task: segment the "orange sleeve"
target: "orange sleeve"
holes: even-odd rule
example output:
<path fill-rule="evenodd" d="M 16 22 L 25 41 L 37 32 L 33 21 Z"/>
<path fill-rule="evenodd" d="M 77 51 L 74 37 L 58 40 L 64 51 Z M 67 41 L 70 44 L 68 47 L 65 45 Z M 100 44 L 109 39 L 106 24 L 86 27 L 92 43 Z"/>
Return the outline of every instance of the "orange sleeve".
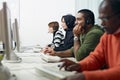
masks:
<path fill-rule="evenodd" d="M 117 49 L 114 50 L 116 50 L 115 55 L 114 52 L 110 53 L 110 52 L 112 48 L 108 48 L 110 47 L 110 44 L 108 44 L 112 42 L 108 39 L 114 40 L 117 41 L 114 38 L 118 39 L 118 42 L 119 40 L 118 38 L 120 37 L 117 38 L 112 35 L 109 35 L 109 36 L 105 34 L 101 37 L 101 38 L 100 42 L 94 51 L 95 52 L 90 53 L 90 55 L 83 60 L 79 62 L 79 63 L 81 67 L 81 70 L 84 72 L 82 72 L 85 76 L 85 80 L 120 80 L 120 65 L 119 61 L 120 59 L 118 59 L 120 55 L 119 56 L 119 52 L 116 52 L 119 51 L 119 45 L 117 44 L 120 44 L 120 43 L 115 44 L 111 45 L 111 46 L 116 45 L 118 45 Z M 102 70 L 98 69 L 104 64 L 107 64 L 109 68 L 107 69 Z M 110 50 L 109 51 L 109 52 L 106 51 Z M 109 40 L 110 42 L 107 41 Z M 108 55 L 109 54 L 111 55 Z M 117 61 L 119 62 L 116 62 Z M 114 41 L 113 42 L 114 43 Z"/>
<path fill-rule="evenodd" d="M 84 71 L 83 73 L 85 76 L 85 80 L 120 80 L 120 66 L 118 66 L 116 67 L 104 70 L 88 71 Z"/>

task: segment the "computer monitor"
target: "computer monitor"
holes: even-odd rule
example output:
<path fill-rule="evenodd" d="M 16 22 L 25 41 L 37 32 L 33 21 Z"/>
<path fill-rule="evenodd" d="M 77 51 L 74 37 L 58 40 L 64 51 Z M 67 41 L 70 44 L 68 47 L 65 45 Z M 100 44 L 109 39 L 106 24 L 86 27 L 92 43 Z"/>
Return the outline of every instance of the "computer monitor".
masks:
<path fill-rule="evenodd" d="M 20 45 L 19 32 L 18 23 L 17 18 L 15 18 L 14 23 L 12 25 L 13 38 L 13 44 L 15 48 L 16 51 L 19 52 L 20 52 Z"/>
<path fill-rule="evenodd" d="M 13 35 L 11 27 L 11 16 L 10 9 L 8 7 L 6 2 L 3 2 L 3 7 L 0 12 L 2 13 L 0 13 L 1 15 L 1 19 L 0 19 L 2 34 L 1 33 L 2 36 L 1 41 L 2 39 L 4 53 L 4 57 L 7 62 L 8 59 L 8 63 L 10 61 L 12 61 L 18 62 L 20 60 L 18 56 L 17 58 L 17 56 L 14 52 L 13 45 L 13 38 L 12 40 L 13 36 Z"/>
<path fill-rule="evenodd" d="M 3 54 L 3 48 L 2 35 L 3 35 L 2 30 L 2 10 L 0 10 L 0 53 Z"/>

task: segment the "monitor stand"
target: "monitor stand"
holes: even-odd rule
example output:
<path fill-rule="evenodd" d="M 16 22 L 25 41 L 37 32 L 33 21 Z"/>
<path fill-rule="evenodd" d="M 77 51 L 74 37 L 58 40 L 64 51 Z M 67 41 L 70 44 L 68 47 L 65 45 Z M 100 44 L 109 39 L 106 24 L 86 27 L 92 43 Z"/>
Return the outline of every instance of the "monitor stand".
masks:
<path fill-rule="evenodd" d="M 12 51 L 9 55 L 7 54 L 5 54 L 3 60 L 4 62 L 13 63 L 19 63 L 23 60 L 15 54 L 16 53 Z"/>

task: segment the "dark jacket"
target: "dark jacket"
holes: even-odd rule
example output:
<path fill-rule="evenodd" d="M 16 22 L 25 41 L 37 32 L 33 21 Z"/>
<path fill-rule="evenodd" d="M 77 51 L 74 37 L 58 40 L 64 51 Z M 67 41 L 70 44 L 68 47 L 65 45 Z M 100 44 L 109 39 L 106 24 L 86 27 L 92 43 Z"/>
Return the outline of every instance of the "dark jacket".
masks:
<path fill-rule="evenodd" d="M 63 17 L 68 28 L 66 30 L 65 28 L 66 34 L 65 35 L 64 44 L 59 47 L 58 47 L 53 50 L 58 51 L 63 51 L 69 49 L 73 46 L 74 42 L 73 37 L 74 39 L 73 30 L 75 22 L 75 20 L 76 20 L 74 16 L 70 15 L 66 15 L 62 17 L 62 19 Z"/>

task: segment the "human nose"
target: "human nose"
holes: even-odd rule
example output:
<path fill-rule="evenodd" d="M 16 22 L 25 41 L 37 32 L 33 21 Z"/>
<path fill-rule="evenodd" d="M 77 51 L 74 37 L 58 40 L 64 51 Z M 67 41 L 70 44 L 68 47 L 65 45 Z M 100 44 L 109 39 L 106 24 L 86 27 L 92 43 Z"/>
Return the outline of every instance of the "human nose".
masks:
<path fill-rule="evenodd" d="M 79 24 L 78 23 L 77 19 L 75 22 L 75 25 Z"/>
<path fill-rule="evenodd" d="M 101 21 L 101 26 L 105 26 L 106 24 L 106 22 L 105 21 Z"/>
<path fill-rule="evenodd" d="M 107 22 L 101 19 L 98 19 L 98 24 L 101 26 L 105 26 L 106 23 Z"/>

